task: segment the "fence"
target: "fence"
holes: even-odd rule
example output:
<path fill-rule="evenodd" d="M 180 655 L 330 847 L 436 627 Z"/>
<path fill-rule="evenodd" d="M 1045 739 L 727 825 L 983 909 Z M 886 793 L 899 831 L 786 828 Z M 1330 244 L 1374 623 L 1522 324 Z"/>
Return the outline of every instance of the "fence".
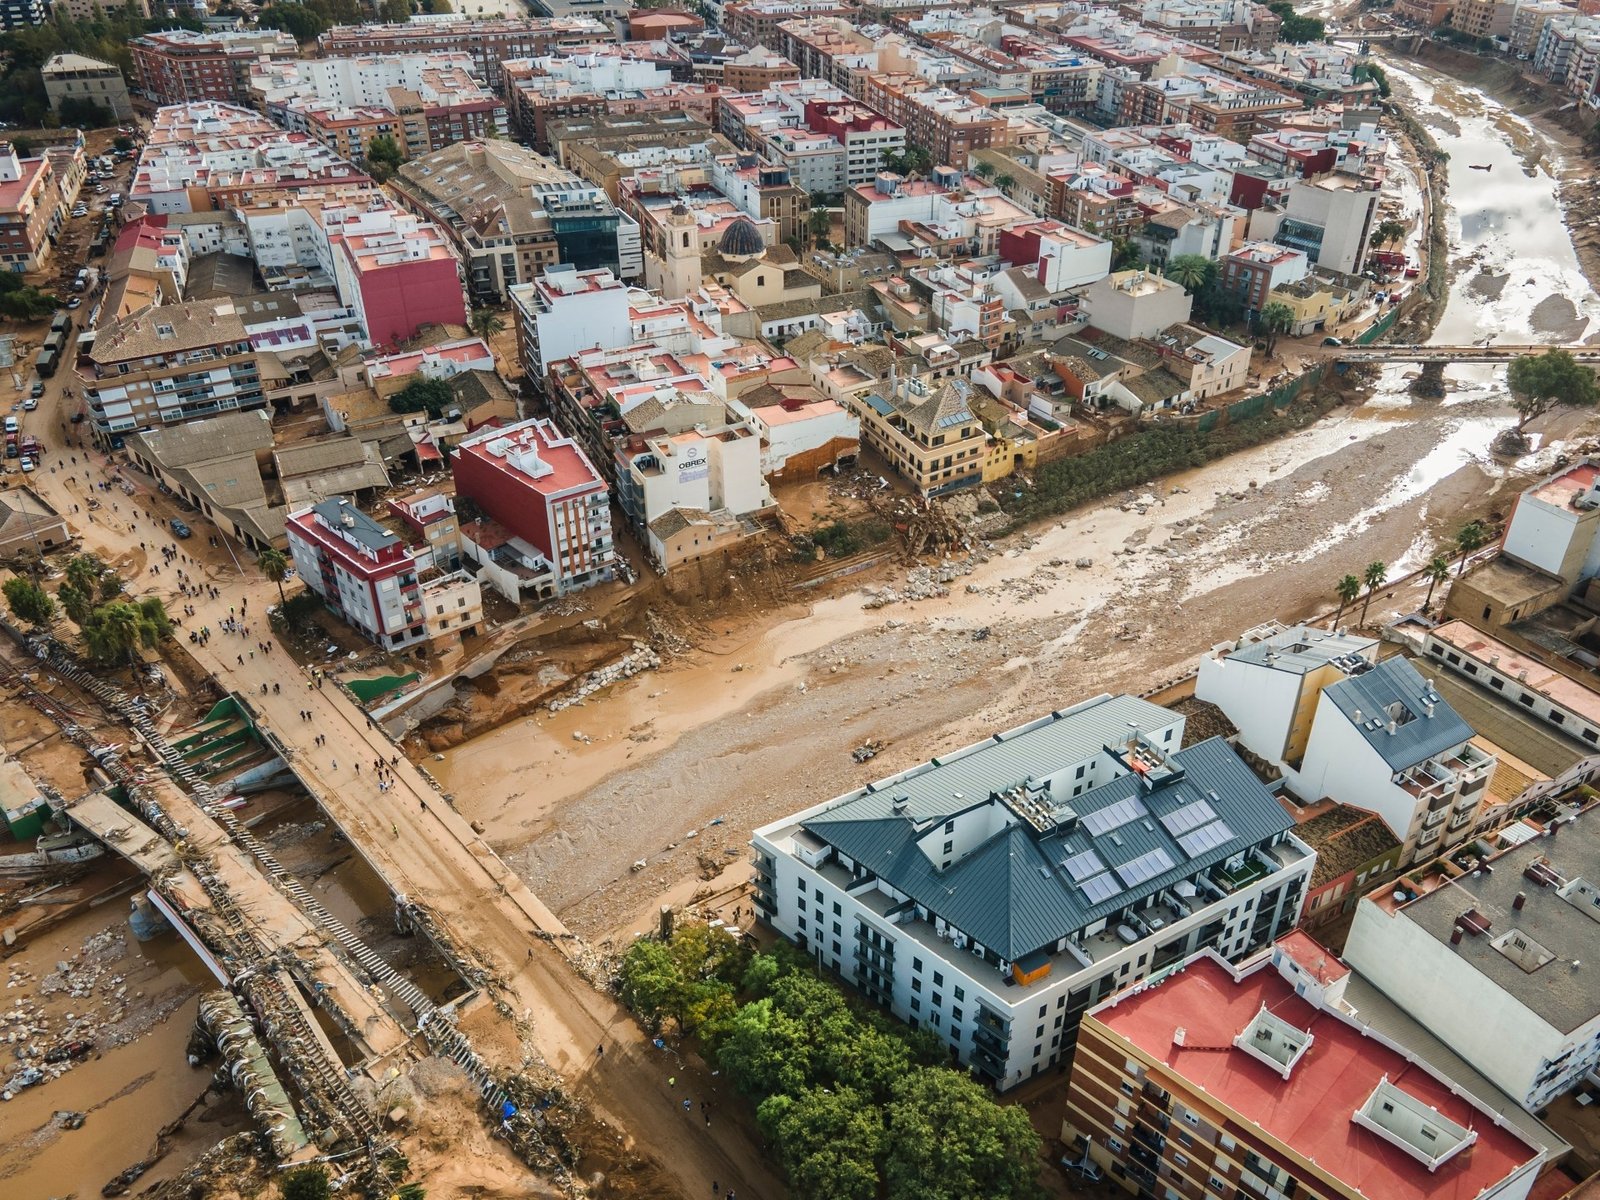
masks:
<path fill-rule="evenodd" d="M 1305 390 L 1321 382 L 1325 368 L 1324 364 L 1319 363 L 1307 371 L 1267 391 L 1245 398 L 1225 407 L 1202 414 L 1194 426 L 1198 432 L 1207 433 L 1222 425 L 1250 419 L 1259 416 L 1269 408 L 1280 409 L 1287 406 Z"/>

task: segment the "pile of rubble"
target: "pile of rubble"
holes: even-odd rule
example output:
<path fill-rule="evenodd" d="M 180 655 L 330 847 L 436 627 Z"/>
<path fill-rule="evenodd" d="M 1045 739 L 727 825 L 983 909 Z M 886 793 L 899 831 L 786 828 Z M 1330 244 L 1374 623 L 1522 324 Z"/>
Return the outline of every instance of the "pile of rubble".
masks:
<path fill-rule="evenodd" d="M 901 588 L 889 586 L 867 592 L 868 598 L 861 604 L 864 609 L 873 610 L 904 601 L 917 601 L 949 596 L 949 584 L 959 577 L 971 574 L 977 564 L 977 558 L 969 556 L 961 559 L 947 559 L 934 566 L 918 566 L 909 571 Z"/>
<path fill-rule="evenodd" d="M 121 975 L 111 974 L 111 965 L 121 958 L 126 948 L 126 936 L 120 928 L 101 931 L 87 939 L 82 950 L 70 960 L 58 960 L 55 970 L 36 980 L 26 966 L 15 962 L 8 970 L 6 989 L 25 990 L 0 1010 L 0 1044 L 9 1048 L 20 1066 L 8 1072 L 0 1086 L 0 1099 L 8 1100 L 24 1088 L 59 1077 L 96 1049 L 123 1044 L 133 1037 L 129 1032 L 112 1028 L 127 1015 L 130 1004 L 143 999 L 143 991 L 131 991 Z M 84 1002 L 60 1013 L 52 1013 L 44 1001 L 53 995 Z"/>
<path fill-rule="evenodd" d="M 660 657 L 654 648 L 636 643 L 635 649 L 617 660 L 586 675 L 569 691 L 547 702 L 547 710 L 553 714 L 573 705 L 581 703 L 589 696 L 603 688 L 632 677 L 644 671 L 659 669 L 662 665 Z"/>
<path fill-rule="evenodd" d="M 649 641 L 656 651 L 669 657 L 688 653 L 693 647 L 690 641 L 671 627 L 666 620 L 653 609 L 648 609 L 645 614 L 645 618 Z"/>

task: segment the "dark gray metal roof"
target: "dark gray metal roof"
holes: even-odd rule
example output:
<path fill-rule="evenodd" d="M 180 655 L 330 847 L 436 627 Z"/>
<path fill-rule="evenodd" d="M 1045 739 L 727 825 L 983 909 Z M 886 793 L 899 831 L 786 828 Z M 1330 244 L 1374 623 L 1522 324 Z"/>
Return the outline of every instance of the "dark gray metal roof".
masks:
<path fill-rule="evenodd" d="M 1300 625 L 1284 629 L 1270 636 L 1241 646 L 1228 653 L 1227 659 L 1265 666 L 1292 673 L 1303 674 L 1319 668 L 1329 662 L 1353 656 L 1364 657 L 1372 653 L 1378 644 L 1374 638 L 1353 634 L 1344 634 Z"/>
<path fill-rule="evenodd" d="M 380 525 L 354 505 L 341 497 L 322 501 L 312 506 L 314 511 L 329 527 L 340 530 L 362 545 L 374 550 L 382 550 L 400 540 L 394 534 Z"/>
<path fill-rule="evenodd" d="M 1395 656 L 1367 671 L 1326 687 L 1324 694 L 1357 726 L 1362 735 L 1394 771 L 1409 769 L 1473 737 L 1474 731 L 1406 659 Z M 1391 720 L 1396 728 L 1390 733 Z"/>
<path fill-rule="evenodd" d="M 1104 749 L 1106 724 L 1065 719 L 993 746 L 995 770 L 989 771 L 989 748 L 915 779 L 859 796 L 805 821 L 803 827 L 1003 958 L 1015 961 L 1179 881 L 1190 878 L 1292 827 L 1294 822 L 1225 741 L 1215 737 L 1171 755 L 1184 777 L 1151 793 L 1131 772 L 1069 801 L 1081 818 L 1137 797 L 1146 812 L 1097 836 L 1080 822 L 1067 831 L 1040 835 L 1024 822 L 1012 823 L 942 871 L 917 846 L 931 824 L 982 803 L 1031 775 L 1046 776 L 1071 761 L 1081 761 Z M 1206 801 L 1225 824 L 1226 837 L 1191 857 L 1163 822 L 1184 806 Z M 1062 865 L 1069 858 L 1092 848 L 1109 871 L 1103 876 L 1115 890 L 1097 903 Z M 1066 735 L 1058 726 L 1077 724 L 1080 738 L 1093 729 L 1100 735 L 1099 746 L 1076 745 L 1068 758 L 1044 754 L 1044 734 L 1060 744 Z M 907 795 L 906 782 L 923 784 L 901 813 L 893 812 L 893 798 Z M 1130 884 L 1128 867 L 1141 861 L 1154 872 Z M 1162 870 L 1158 850 L 1172 866 Z M 952 768 L 962 766 L 958 786 Z"/>

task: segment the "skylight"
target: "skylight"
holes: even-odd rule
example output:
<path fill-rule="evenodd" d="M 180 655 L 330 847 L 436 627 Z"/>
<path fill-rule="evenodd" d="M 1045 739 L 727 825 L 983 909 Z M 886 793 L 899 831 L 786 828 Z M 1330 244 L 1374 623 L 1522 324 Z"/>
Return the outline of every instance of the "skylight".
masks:
<path fill-rule="evenodd" d="M 1477 1140 L 1476 1132 L 1458 1124 L 1390 1082 L 1386 1074 L 1363 1105 L 1352 1114 L 1352 1121 L 1394 1145 L 1424 1164 L 1431 1172 Z"/>
<path fill-rule="evenodd" d="M 1296 1064 L 1314 1041 L 1313 1035 L 1292 1025 L 1273 1014 L 1263 1005 L 1254 1018 L 1233 1040 L 1234 1046 L 1266 1065 L 1287 1080 Z"/>

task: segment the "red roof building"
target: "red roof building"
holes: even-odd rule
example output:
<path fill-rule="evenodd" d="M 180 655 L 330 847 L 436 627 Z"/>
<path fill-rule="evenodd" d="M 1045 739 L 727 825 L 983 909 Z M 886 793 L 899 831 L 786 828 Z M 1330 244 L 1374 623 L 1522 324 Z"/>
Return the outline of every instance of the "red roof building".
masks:
<path fill-rule="evenodd" d="M 1085 1014 L 1081 1026 L 1062 1133 L 1079 1162 L 1085 1153 L 1131 1190 L 1154 1196 L 1368 1197 L 1382 1200 L 1525 1200 L 1548 1155 L 1398 1042 L 1359 1021 L 1341 999 L 1349 971 L 1311 938 L 1297 932 L 1238 969 L 1207 950 L 1157 983 L 1123 992 Z"/>
<path fill-rule="evenodd" d="M 607 485 L 581 449 L 548 418 L 537 418 L 506 426 L 485 429 L 458 444 L 451 464 L 458 496 L 471 498 L 490 520 L 473 529 L 463 528 L 463 552 L 483 569 L 488 581 L 512 601 L 558 595 L 611 578 L 615 561 Z"/>

